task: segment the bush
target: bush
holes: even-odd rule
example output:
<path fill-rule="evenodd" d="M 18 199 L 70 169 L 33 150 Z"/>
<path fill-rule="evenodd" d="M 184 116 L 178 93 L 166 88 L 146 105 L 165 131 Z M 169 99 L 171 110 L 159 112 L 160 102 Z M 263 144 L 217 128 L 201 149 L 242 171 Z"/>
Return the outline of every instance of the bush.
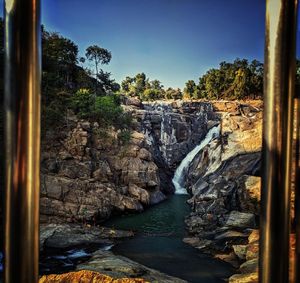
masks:
<path fill-rule="evenodd" d="M 120 107 L 119 98 L 114 95 L 110 95 L 108 96 L 97 97 L 95 101 L 94 117 L 104 126 L 109 126 L 119 124 L 118 118 L 119 119 L 123 114 L 123 110 L 121 106 Z"/>
<path fill-rule="evenodd" d="M 162 98 L 162 94 L 161 90 L 155 89 L 146 89 L 140 96 L 141 100 L 147 101 L 152 100 L 156 100 Z"/>
<path fill-rule="evenodd" d="M 91 113 L 95 103 L 95 98 L 93 97 L 95 96 L 90 93 L 89 89 L 79 89 L 72 97 L 70 103 L 72 108 L 77 115 L 81 118 L 89 118 L 91 117 Z"/>
<path fill-rule="evenodd" d="M 121 143 L 122 144 L 124 145 L 128 144 L 131 138 L 131 130 L 127 129 L 123 130 L 121 130 L 118 134 L 118 139 Z"/>

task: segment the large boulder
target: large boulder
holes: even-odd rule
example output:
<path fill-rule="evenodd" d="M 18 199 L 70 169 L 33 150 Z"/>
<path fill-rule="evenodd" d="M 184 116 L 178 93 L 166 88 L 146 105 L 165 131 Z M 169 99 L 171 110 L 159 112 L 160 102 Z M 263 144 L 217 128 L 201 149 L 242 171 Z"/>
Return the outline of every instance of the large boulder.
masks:
<path fill-rule="evenodd" d="M 254 228 L 255 224 L 255 215 L 250 213 L 245 213 L 237 211 L 231 211 L 226 222 L 225 221 L 225 226 L 229 227 L 244 228 Z"/>
<path fill-rule="evenodd" d="M 77 270 L 89 270 L 98 272 L 102 274 L 105 274 L 114 278 L 122 278 L 126 277 L 128 278 L 141 277 L 150 282 L 178 283 L 182 283 L 186 282 L 186 281 L 173 277 L 164 274 L 160 272 L 142 265 L 122 256 L 115 255 L 108 251 L 97 251 L 92 255 L 91 259 L 77 266 Z"/>
<path fill-rule="evenodd" d="M 50 248 L 63 249 L 75 247 L 77 246 L 97 244 L 111 244 L 113 239 L 117 239 L 131 237 L 133 236 L 133 232 L 116 230 L 104 227 L 95 227 L 78 225 L 70 224 L 42 224 L 40 227 L 40 249 Z"/>

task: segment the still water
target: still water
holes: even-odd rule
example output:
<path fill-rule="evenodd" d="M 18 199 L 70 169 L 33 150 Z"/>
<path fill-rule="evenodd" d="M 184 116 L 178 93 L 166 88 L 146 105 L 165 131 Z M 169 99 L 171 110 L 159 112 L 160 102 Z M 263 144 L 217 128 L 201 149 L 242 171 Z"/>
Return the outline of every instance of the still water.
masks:
<path fill-rule="evenodd" d="M 147 210 L 141 214 L 129 215 L 112 219 L 105 223 L 106 225 L 117 229 L 132 230 L 136 232 L 136 236 L 117 245 L 112 250 L 113 252 L 127 257 L 142 264 L 160 271 L 169 275 L 177 277 L 193 283 L 217 283 L 222 282 L 232 274 L 233 270 L 228 264 L 212 258 L 202 253 L 198 250 L 182 242 L 185 232 L 184 218 L 189 214 L 189 207 L 186 203 L 188 195 L 174 195 L 168 200 Z"/>

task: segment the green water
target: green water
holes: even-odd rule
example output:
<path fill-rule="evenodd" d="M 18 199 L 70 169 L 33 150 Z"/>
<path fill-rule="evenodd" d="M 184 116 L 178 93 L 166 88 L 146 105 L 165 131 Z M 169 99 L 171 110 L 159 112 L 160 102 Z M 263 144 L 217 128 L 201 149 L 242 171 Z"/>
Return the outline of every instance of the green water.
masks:
<path fill-rule="evenodd" d="M 124 241 L 113 248 L 113 252 L 127 257 L 142 264 L 168 274 L 185 280 L 189 282 L 200 283 L 215 283 L 224 282 L 224 279 L 229 277 L 233 273 L 233 269 L 226 263 L 216 260 L 202 253 L 198 250 L 182 242 L 185 232 L 184 218 L 189 214 L 189 207 L 186 203 L 187 195 L 174 195 L 168 200 L 147 210 L 140 214 L 124 216 L 113 219 L 107 222 L 106 225 L 117 229 L 132 230 L 136 232 L 136 237 Z"/>

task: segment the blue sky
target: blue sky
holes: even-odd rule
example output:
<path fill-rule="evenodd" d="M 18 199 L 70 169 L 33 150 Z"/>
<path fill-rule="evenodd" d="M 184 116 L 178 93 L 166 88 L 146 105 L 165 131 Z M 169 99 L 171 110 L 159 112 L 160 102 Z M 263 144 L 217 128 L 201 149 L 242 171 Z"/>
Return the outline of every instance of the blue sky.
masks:
<path fill-rule="evenodd" d="M 259 0 L 119 0 L 42 0 L 42 20 L 48 30 L 56 31 L 73 40 L 79 47 L 82 54 L 88 45 L 95 44 L 108 49 L 112 52 L 112 60 L 109 66 L 103 67 L 107 71 L 112 72 L 114 78 L 119 82 L 128 75 L 132 76 L 139 72 L 145 72 L 150 79 L 159 79 L 165 86 L 182 87 L 188 79 L 196 80 L 210 68 L 215 67 L 222 61 L 231 61 L 238 57 L 242 58 L 263 60 L 264 44 L 264 29 L 265 1 Z"/>

